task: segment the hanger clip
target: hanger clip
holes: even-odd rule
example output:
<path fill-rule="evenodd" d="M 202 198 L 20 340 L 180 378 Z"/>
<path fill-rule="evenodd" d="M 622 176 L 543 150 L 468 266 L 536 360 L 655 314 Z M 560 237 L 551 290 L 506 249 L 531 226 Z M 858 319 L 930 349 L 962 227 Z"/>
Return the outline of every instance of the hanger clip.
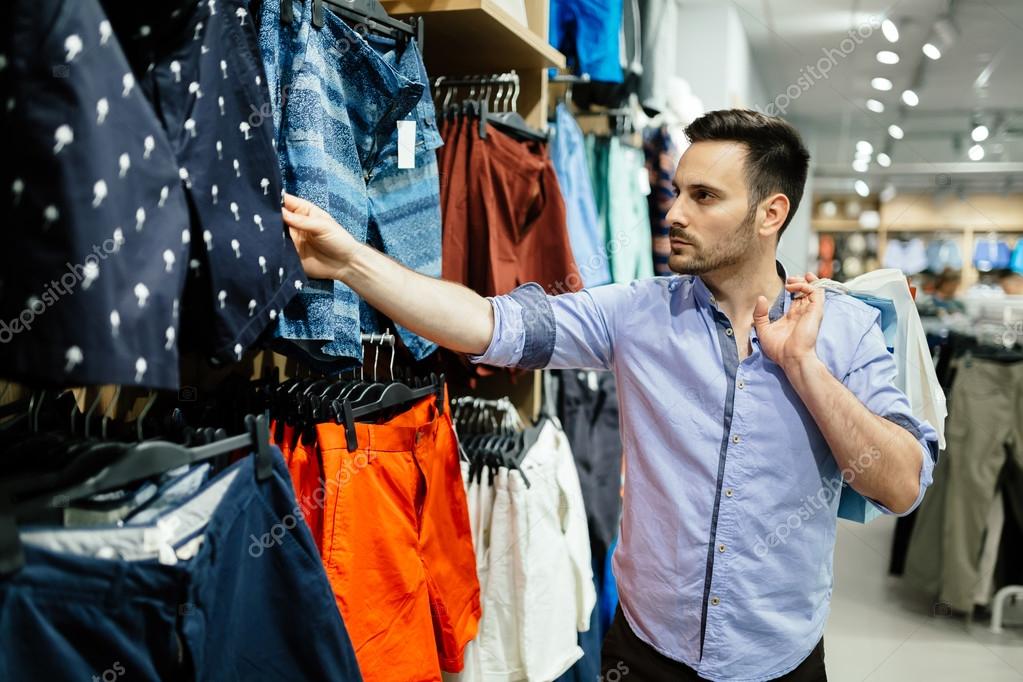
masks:
<path fill-rule="evenodd" d="M 270 441 L 268 424 L 263 416 L 246 415 L 245 421 L 255 449 L 255 465 L 257 479 L 261 481 L 266 480 L 272 475 L 273 467 L 273 453 Z"/>

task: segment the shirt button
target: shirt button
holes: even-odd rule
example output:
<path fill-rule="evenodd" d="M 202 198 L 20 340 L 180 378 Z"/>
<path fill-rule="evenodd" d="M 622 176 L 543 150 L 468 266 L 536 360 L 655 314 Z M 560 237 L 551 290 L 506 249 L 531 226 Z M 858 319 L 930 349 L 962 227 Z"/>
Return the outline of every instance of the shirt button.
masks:
<path fill-rule="evenodd" d="M 723 553 L 726 550 L 726 546 L 723 544 L 719 544 L 718 547 L 719 552 Z"/>
<path fill-rule="evenodd" d="M 744 380 L 739 379 L 737 383 L 737 387 L 741 390 L 745 388 L 745 384 Z"/>
<path fill-rule="evenodd" d="M 725 490 L 725 495 L 728 497 L 732 497 L 733 495 L 733 490 L 730 488 L 729 488 Z"/>
<path fill-rule="evenodd" d="M 733 434 L 732 439 L 733 444 L 737 444 L 740 443 L 741 439 L 739 435 L 734 435 Z"/>
<path fill-rule="evenodd" d="M 710 603 L 715 606 L 719 605 L 720 604 L 720 600 L 718 597 L 715 597 L 711 598 Z"/>
<path fill-rule="evenodd" d="M 733 329 L 731 328 L 727 328 L 725 331 L 726 335 L 730 337 L 733 336 Z"/>

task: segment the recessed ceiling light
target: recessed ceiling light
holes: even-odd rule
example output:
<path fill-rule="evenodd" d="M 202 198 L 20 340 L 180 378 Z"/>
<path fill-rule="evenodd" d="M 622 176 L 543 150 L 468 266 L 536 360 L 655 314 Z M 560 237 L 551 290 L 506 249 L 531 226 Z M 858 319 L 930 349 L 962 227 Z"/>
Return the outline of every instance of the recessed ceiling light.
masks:
<path fill-rule="evenodd" d="M 985 154 L 984 148 L 979 144 L 975 144 L 969 148 L 968 152 L 968 156 L 971 160 L 975 161 L 979 161 L 983 159 Z"/>
<path fill-rule="evenodd" d="M 984 125 L 977 125 L 971 132 L 971 138 L 976 142 L 982 142 L 989 137 L 989 129 Z"/>
<path fill-rule="evenodd" d="M 881 91 L 889 91 L 893 88 L 893 84 L 891 80 L 881 77 L 876 77 L 871 80 L 871 86 L 875 89 Z"/>
<path fill-rule="evenodd" d="M 882 23 L 881 27 L 882 29 L 882 33 L 889 42 L 894 43 L 899 40 L 899 31 L 897 26 L 891 19 L 885 19 Z"/>
<path fill-rule="evenodd" d="M 896 189 L 893 184 L 889 183 L 880 191 L 879 196 L 880 200 L 885 203 L 889 202 L 896 197 Z"/>
<path fill-rule="evenodd" d="M 877 155 L 876 159 L 878 164 L 882 167 L 887 168 L 891 166 L 891 160 L 890 156 L 886 153 L 882 152 Z"/>
<path fill-rule="evenodd" d="M 897 140 L 901 140 L 904 136 L 904 132 L 902 128 L 895 124 L 893 124 L 888 127 L 888 132 L 891 137 Z"/>
<path fill-rule="evenodd" d="M 883 50 L 876 53 L 876 57 L 877 61 L 883 64 L 892 65 L 899 63 L 900 59 L 899 55 L 895 51 Z"/>
<path fill-rule="evenodd" d="M 922 50 L 925 55 L 929 58 L 933 60 L 937 60 L 941 58 L 942 54 L 940 49 L 934 43 L 928 42 L 922 46 Z"/>
<path fill-rule="evenodd" d="M 856 193 L 861 197 L 867 197 L 870 193 L 870 189 L 866 182 L 862 180 L 856 180 L 854 187 Z"/>
<path fill-rule="evenodd" d="M 873 151 L 873 146 L 867 140 L 861 140 L 856 143 L 856 152 L 870 155 Z"/>
<path fill-rule="evenodd" d="M 907 105 L 913 107 L 917 106 L 919 103 L 919 98 L 917 94 L 912 89 L 908 89 L 902 92 L 902 101 Z"/>
<path fill-rule="evenodd" d="M 875 99 L 869 99 L 866 101 L 866 105 L 869 110 L 875 113 L 880 113 L 884 112 L 885 108 L 884 104 L 880 101 Z"/>
<path fill-rule="evenodd" d="M 852 166 L 855 171 L 863 173 L 868 171 L 869 167 L 869 163 L 866 159 L 858 158 L 852 162 Z"/>

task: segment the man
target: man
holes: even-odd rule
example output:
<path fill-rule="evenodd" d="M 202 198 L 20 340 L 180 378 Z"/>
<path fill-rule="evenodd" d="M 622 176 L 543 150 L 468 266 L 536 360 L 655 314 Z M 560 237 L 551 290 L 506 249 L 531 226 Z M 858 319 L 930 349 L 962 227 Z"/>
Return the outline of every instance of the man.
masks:
<path fill-rule="evenodd" d="M 487 301 L 462 286 L 417 275 L 353 239 L 318 208 L 290 196 L 283 212 L 309 276 L 340 278 L 394 321 L 439 344 L 495 366 L 613 369 L 618 381 L 626 471 L 621 538 L 613 560 L 622 604 L 604 644 L 603 668 L 634 680 L 825 680 L 822 634 L 829 608 L 838 495 L 843 475 L 853 488 L 889 513 L 905 514 L 917 506 L 930 480 L 937 439 L 932 427 L 913 418 L 906 397 L 892 385 L 897 371 L 878 323 L 879 312 L 851 298 L 812 287 L 813 276 L 786 279 L 775 257 L 778 239 L 801 201 L 809 157 L 797 132 L 787 122 L 749 111 L 709 112 L 685 129 L 691 142 L 674 175 L 678 196 L 669 212 L 672 270 L 680 274 L 550 296 L 535 282 Z"/>

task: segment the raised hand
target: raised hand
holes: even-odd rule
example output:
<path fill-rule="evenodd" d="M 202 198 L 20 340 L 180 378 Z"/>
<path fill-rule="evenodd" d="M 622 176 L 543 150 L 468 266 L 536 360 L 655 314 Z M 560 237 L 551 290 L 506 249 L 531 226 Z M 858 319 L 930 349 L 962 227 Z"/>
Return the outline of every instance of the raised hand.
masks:
<path fill-rule="evenodd" d="M 763 352 L 784 369 L 795 367 L 807 360 L 816 358 L 815 346 L 824 310 L 825 290 L 810 286 L 818 278 L 810 272 L 804 277 L 789 277 L 785 287 L 793 296 L 789 309 L 782 317 L 773 322 L 769 322 L 769 302 L 764 296 L 759 297 L 754 311 L 753 322 Z"/>
<path fill-rule="evenodd" d="M 343 269 L 349 262 L 359 243 L 353 236 L 342 227 L 325 211 L 309 201 L 285 193 L 282 215 L 296 246 L 304 270 L 307 276 L 314 279 L 339 279 Z"/>

